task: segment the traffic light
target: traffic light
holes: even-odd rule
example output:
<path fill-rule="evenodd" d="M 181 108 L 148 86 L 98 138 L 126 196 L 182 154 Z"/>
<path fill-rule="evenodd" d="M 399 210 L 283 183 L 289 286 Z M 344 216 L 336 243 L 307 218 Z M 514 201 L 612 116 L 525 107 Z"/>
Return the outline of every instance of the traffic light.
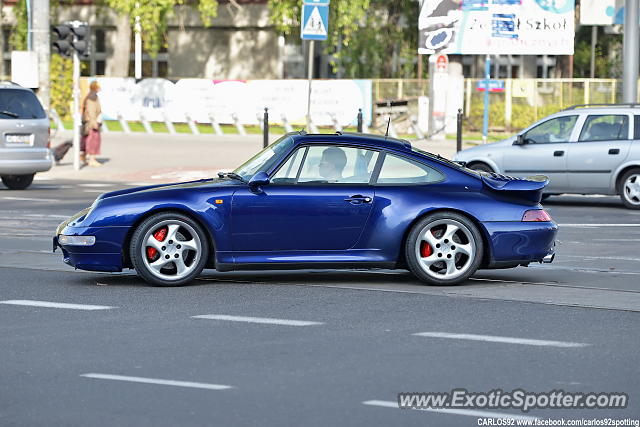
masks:
<path fill-rule="evenodd" d="M 90 50 L 90 42 L 89 44 L 90 30 L 88 24 L 80 21 L 74 21 L 52 27 L 53 34 L 57 38 L 52 45 L 55 52 L 67 57 L 72 56 L 75 50 L 81 58 L 85 58 L 89 56 Z"/>
<path fill-rule="evenodd" d="M 70 57 L 73 52 L 72 41 L 73 43 L 73 35 L 71 29 L 71 25 L 65 24 L 61 24 L 63 25 L 53 26 L 52 29 L 53 33 L 57 38 L 52 45 L 56 53 L 58 53 L 65 57 Z"/>

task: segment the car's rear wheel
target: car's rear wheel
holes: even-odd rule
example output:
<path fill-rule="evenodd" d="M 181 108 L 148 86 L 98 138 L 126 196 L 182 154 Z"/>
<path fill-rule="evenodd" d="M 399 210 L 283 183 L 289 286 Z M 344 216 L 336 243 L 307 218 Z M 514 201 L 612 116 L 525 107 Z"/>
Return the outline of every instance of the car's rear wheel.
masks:
<path fill-rule="evenodd" d="M 177 286 L 186 284 L 196 278 L 202 271 L 207 261 L 209 253 L 209 247 L 207 237 L 201 226 L 187 216 L 177 213 L 170 212 L 153 215 L 139 225 L 132 236 L 130 247 L 131 260 L 134 267 L 139 276 L 149 283 L 161 286 Z"/>
<path fill-rule="evenodd" d="M 480 162 L 476 163 L 473 163 L 467 167 L 473 170 L 486 172 L 489 173 L 494 173 L 494 170 L 488 165 L 484 163 Z"/>
<path fill-rule="evenodd" d="M 24 175 L 5 175 L 1 177 L 3 184 L 7 187 L 12 190 L 23 190 L 27 188 L 32 184 L 35 174 L 28 174 Z"/>
<path fill-rule="evenodd" d="M 453 285 L 463 282 L 477 270 L 482 260 L 483 248 L 483 242 L 480 232 L 473 222 L 463 215 L 452 212 L 439 212 L 427 216 L 414 225 L 407 238 L 405 248 L 407 262 L 412 273 L 425 283 L 435 285 Z"/>
<path fill-rule="evenodd" d="M 640 169 L 636 168 L 625 173 L 619 181 L 618 192 L 624 205 L 628 208 L 633 209 L 640 209 Z"/>

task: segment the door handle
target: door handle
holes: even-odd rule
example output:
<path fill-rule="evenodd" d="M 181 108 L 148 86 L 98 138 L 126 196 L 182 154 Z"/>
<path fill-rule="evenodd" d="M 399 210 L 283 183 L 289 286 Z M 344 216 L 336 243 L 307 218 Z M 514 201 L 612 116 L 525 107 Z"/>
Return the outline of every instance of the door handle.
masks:
<path fill-rule="evenodd" d="M 616 148 L 611 148 L 613 149 L 609 149 L 608 154 L 611 155 L 616 155 L 620 153 L 620 149 Z"/>
<path fill-rule="evenodd" d="M 564 155 L 564 151 L 560 150 L 556 150 L 558 151 L 554 151 L 553 155 L 556 157 L 560 157 Z"/>
<path fill-rule="evenodd" d="M 369 203 L 372 201 L 371 197 L 359 195 L 354 195 L 344 199 L 344 201 L 346 201 L 352 204 L 356 204 Z"/>

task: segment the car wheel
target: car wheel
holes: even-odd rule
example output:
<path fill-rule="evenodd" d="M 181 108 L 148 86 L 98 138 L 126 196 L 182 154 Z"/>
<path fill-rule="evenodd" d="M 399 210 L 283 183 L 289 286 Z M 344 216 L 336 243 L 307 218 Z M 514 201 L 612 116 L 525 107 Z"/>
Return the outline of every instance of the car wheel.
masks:
<path fill-rule="evenodd" d="M 623 175 L 619 182 L 618 188 L 618 192 L 624 205 L 628 208 L 635 209 L 640 209 L 640 169 L 632 169 Z"/>
<path fill-rule="evenodd" d="M 462 215 L 451 212 L 440 212 L 429 215 L 413 226 L 406 241 L 405 250 L 408 265 L 412 273 L 425 283 L 435 285 L 453 285 L 463 282 L 473 274 L 478 268 L 482 259 L 483 249 L 483 241 L 479 230 L 469 219 Z"/>
<path fill-rule="evenodd" d="M 201 226 L 187 216 L 177 213 L 161 213 L 149 217 L 138 226 L 132 237 L 130 247 L 131 261 L 138 275 L 150 284 L 162 286 L 177 286 L 186 284 L 196 278 L 202 271 L 208 259 L 209 247 L 206 235 Z"/>
<path fill-rule="evenodd" d="M 484 163 L 474 163 L 469 166 L 469 168 L 473 170 L 486 172 L 489 173 L 494 173 L 494 170 L 488 165 Z"/>
<path fill-rule="evenodd" d="M 7 187 L 12 190 L 23 190 L 27 188 L 32 184 L 35 174 L 29 174 L 25 175 L 5 175 L 1 177 L 3 184 Z"/>

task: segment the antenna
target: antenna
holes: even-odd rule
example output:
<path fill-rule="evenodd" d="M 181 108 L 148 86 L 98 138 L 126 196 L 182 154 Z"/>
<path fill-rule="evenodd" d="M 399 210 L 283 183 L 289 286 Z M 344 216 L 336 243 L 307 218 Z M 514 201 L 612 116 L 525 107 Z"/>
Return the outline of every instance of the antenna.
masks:
<path fill-rule="evenodd" d="M 392 108 L 391 101 L 387 101 L 387 105 L 389 112 L 389 116 L 385 134 L 385 138 L 387 138 L 389 133 L 389 129 L 392 116 Z"/>

